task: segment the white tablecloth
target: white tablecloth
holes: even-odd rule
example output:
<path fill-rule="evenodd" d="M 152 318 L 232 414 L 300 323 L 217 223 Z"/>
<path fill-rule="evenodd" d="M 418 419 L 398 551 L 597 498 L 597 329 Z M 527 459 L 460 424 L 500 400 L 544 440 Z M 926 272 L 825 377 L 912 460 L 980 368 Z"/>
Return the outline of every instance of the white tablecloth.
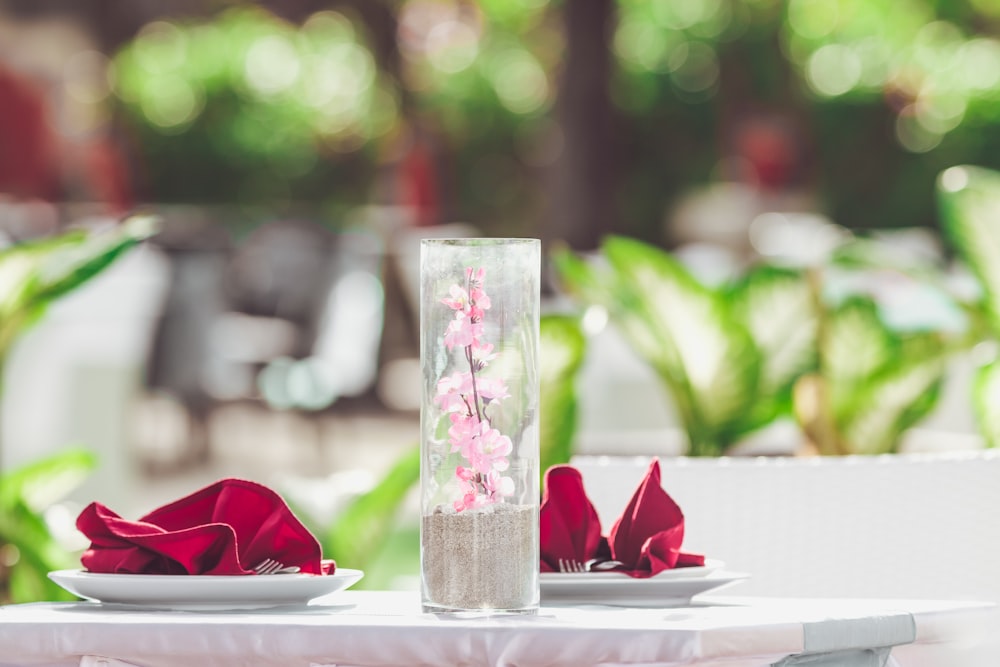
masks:
<path fill-rule="evenodd" d="M 689 608 L 639 609 L 592 606 L 569 607 L 543 606 L 537 616 L 486 617 L 422 614 L 415 593 L 346 591 L 302 607 L 220 612 L 148 611 L 90 603 L 39 603 L 0 607 L 0 666 L 163 667 L 295 666 L 384 667 L 392 665 L 529 667 L 550 665 L 756 667 L 786 665 L 879 667 L 897 664 L 889 655 L 891 647 L 925 639 L 937 645 L 985 609 L 984 605 L 942 602 L 915 602 L 710 598 Z"/>

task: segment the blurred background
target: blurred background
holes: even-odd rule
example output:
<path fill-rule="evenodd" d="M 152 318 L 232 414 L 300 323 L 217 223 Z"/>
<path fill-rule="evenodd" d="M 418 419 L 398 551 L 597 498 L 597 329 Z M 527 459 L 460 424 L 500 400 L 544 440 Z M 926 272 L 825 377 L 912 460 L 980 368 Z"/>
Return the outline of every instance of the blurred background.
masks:
<path fill-rule="evenodd" d="M 96 465 L 48 524 L 72 544 L 71 521 L 83 501 L 96 498 L 130 518 L 222 476 L 245 476 L 278 486 L 316 525 L 331 521 L 350 499 L 376 486 L 417 440 L 419 413 L 417 277 L 419 238 L 434 236 L 529 236 L 543 239 L 543 249 L 599 259 L 602 240 L 613 234 L 663 250 L 709 290 L 764 260 L 798 268 L 823 264 L 852 238 L 872 242 L 850 256 L 868 272 L 829 275 L 833 291 L 868 294 L 892 329 L 968 333 L 976 319 L 961 305 L 980 298 L 974 274 L 955 262 L 955 248 L 943 241 L 936 193 L 938 174 L 960 163 L 1000 169 L 1000 0 L 291 0 L 264 2 L 204 0 L 4 0 L 0 5 L 0 236 L 9 248 L 58 237 L 70 228 L 107 229 L 134 209 L 160 216 L 160 230 L 46 309 L 5 353 L 0 471 L 13 470 L 76 444 L 95 454 Z M 683 453 L 675 407 L 650 366 L 608 325 L 608 310 L 579 304 L 546 260 L 546 312 L 579 315 L 588 350 L 577 376 L 576 452 Z M 982 446 L 966 391 L 984 347 L 963 341 L 964 353 L 924 387 L 937 401 L 909 414 L 958 434 L 948 446 Z M 787 422 L 769 435 L 764 450 L 795 451 L 801 432 Z M 11 290 L 13 273 L 0 271 L 0 284 Z"/>

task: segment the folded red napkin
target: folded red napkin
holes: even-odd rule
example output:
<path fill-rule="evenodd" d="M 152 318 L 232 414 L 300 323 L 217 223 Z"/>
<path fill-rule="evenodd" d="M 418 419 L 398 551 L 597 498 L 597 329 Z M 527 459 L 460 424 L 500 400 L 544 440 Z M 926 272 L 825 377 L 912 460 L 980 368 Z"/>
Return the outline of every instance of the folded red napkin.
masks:
<path fill-rule="evenodd" d="M 542 572 L 559 571 L 559 560 L 571 560 L 583 563 L 592 560 L 613 560 L 622 563 L 613 569 L 638 578 L 653 576 L 666 569 L 704 565 L 704 556 L 680 552 L 684 534 L 684 517 L 679 507 L 662 488 L 659 460 L 654 459 L 623 513 L 615 522 L 607 538 L 602 537 L 599 520 L 592 504 L 586 495 L 579 470 L 567 465 L 552 466 L 546 473 L 544 495 L 540 513 L 540 559 Z"/>
<path fill-rule="evenodd" d="M 253 574 L 253 567 L 267 558 L 277 560 L 285 566 L 297 566 L 303 574 L 332 574 L 335 568 L 333 561 L 321 561 L 321 547 L 317 540 L 297 518 L 278 494 L 261 484 L 239 479 L 223 479 L 178 500 L 154 510 L 137 521 L 126 520 L 100 503 L 93 502 L 82 511 L 76 522 L 77 528 L 92 541 L 91 546 L 82 554 L 81 563 L 89 572 L 138 574 L 241 575 Z"/>
<path fill-rule="evenodd" d="M 599 518 L 584 490 L 582 477 L 579 471 L 569 465 L 557 465 L 548 469 L 545 476 L 544 493 L 539 516 L 540 538 L 540 565 L 542 571 L 559 571 L 559 559 L 571 560 L 583 563 L 601 553 L 609 555 L 608 540 L 602 536 Z"/>

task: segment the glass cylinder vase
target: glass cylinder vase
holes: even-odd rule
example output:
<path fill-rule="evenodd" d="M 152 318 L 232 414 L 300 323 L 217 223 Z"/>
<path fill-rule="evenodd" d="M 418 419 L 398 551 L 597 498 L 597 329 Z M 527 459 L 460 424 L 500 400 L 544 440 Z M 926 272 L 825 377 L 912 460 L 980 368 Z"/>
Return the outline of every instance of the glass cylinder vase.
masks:
<path fill-rule="evenodd" d="M 538 361 L 540 279 L 540 241 L 536 239 L 422 240 L 420 314 L 422 385 L 421 432 L 421 566 L 422 600 L 425 612 L 472 611 L 495 613 L 535 613 L 539 603 L 539 426 L 538 422 L 539 388 Z"/>

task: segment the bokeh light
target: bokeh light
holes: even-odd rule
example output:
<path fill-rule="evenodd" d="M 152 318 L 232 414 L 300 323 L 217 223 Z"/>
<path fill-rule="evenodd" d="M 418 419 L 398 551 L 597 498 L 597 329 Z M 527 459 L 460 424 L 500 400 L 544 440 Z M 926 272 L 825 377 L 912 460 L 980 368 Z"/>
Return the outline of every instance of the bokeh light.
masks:
<path fill-rule="evenodd" d="M 258 94 L 265 96 L 277 94 L 290 89 L 297 81 L 301 68 L 301 63 L 296 49 L 287 37 L 280 35 L 269 35 L 256 39 L 246 54 L 244 73 L 247 85 Z"/>
<path fill-rule="evenodd" d="M 545 73 L 537 61 L 528 52 L 512 49 L 495 57 L 493 65 L 493 85 L 500 100 L 507 109 L 518 114 L 528 114 L 540 110 L 547 101 L 549 94 L 549 85 Z"/>
<path fill-rule="evenodd" d="M 862 72 L 862 65 L 856 53 L 849 47 L 839 44 L 829 44 L 820 48 L 810 56 L 806 72 L 809 85 L 819 94 L 832 97 L 842 95 L 853 90 L 860 81 Z"/>

